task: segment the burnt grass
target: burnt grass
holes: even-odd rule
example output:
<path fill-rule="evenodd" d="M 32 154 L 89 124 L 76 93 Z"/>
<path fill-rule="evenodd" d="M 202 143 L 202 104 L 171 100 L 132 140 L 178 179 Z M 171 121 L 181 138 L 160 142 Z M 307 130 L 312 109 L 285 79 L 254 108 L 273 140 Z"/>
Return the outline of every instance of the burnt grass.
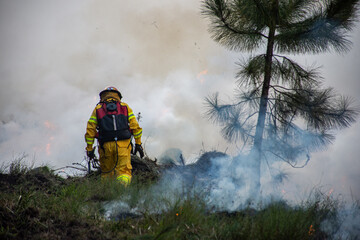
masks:
<path fill-rule="evenodd" d="M 306 207 L 300 208 L 292 208 L 283 202 L 277 202 L 261 210 L 257 210 L 250 208 L 234 212 L 210 211 L 202 204 L 195 203 L 190 200 L 178 204 L 163 214 L 152 214 L 144 213 L 140 215 L 126 214 L 115 220 L 104 219 L 101 202 L 116 199 L 116 195 L 128 190 L 120 186 L 102 184 L 98 172 L 93 172 L 85 176 L 62 178 L 47 167 L 41 167 L 30 169 L 18 165 L 8 173 L 0 173 L 0 239 L 331 239 L 328 235 L 320 230 L 321 222 L 333 214 L 332 203 L 315 202 Z M 132 158 L 134 179 L 130 189 L 141 189 L 156 183 L 164 169 L 156 165 L 154 161 L 147 159 Z M 208 158 L 204 157 L 199 163 L 202 171 L 206 168 Z M 182 166 L 179 171 L 194 172 L 197 166 L 193 165 L 186 169 Z"/>

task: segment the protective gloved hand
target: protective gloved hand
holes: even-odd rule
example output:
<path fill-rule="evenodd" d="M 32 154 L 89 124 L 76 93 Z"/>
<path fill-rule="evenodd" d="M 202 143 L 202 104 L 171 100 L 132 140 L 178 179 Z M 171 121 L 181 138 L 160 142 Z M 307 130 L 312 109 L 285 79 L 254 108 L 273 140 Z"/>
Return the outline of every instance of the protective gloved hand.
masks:
<path fill-rule="evenodd" d="M 140 158 L 143 158 L 144 156 L 144 152 L 142 146 L 139 144 L 135 144 L 135 149 L 134 154 L 135 156 L 138 151 L 140 155 Z"/>
<path fill-rule="evenodd" d="M 87 155 L 90 159 L 94 159 L 95 157 L 95 152 L 94 154 L 95 150 L 94 148 L 93 150 L 89 151 L 87 151 Z"/>

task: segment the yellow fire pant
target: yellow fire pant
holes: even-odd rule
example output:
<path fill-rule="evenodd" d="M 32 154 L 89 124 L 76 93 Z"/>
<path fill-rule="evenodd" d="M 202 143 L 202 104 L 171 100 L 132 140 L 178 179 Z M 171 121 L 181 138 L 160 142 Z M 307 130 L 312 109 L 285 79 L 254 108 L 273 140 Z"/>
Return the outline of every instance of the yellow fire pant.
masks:
<path fill-rule="evenodd" d="M 116 142 L 114 141 L 104 143 L 103 147 L 98 147 L 100 166 L 102 171 L 101 176 L 103 178 L 115 178 L 125 185 L 128 185 L 131 181 L 131 173 L 132 169 L 131 162 L 131 151 L 130 140 L 121 140 Z"/>

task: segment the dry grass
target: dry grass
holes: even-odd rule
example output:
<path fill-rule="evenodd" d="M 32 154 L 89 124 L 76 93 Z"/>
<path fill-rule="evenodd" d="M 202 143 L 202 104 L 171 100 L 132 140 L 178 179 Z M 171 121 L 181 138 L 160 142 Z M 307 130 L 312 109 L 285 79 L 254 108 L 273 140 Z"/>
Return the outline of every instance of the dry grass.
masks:
<path fill-rule="evenodd" d="M 171 200 L 164 198 L 153 199 L 151 193 L 154 181 L 147 182 L 139 181 L 135 178 L 133 183 L 126 188 L 114 181 L 100 181 L 97 176 L 87 177 L 62 178 L 56 175 L 47 167 L 31 169 L 16 165 L 8 174 L 0 173 L 0 188 L 1 192 L 0 203 L 0 239 L 7 239 L 267 239 L 294 239 L 331 239 L 329 235 L 321 230 L 321 225 L 325 220 L 331 223 L 334 231 L 340 227 L 337 215 L 338 202 L 320 194 L 300 206 L 291 207 L 285 202 L 274 202 L 259 209 L 248 208 L 234 212 L 215 212 L 208 208 L 200 196 L 186 193 L 186 197 L 179 197 Z M 105 219 L 106 203 L 124 202 L 127 207 L 121 212 L 109 219 Z M 156 205 L 166 206 L 157 211 L 153 210 Z"/>

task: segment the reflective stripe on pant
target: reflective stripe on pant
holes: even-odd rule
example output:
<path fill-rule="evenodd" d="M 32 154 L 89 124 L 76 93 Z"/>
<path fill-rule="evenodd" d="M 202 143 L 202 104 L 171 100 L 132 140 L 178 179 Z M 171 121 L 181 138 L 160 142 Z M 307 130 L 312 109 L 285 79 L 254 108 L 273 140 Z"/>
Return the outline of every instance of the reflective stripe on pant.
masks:
<path fill-rule="evenodd" d="M 100 165 L 102 173 L 101 176 L 103 178 L 116 178 L 120 180 L 124 178 L 117 178 L 123 176 L 128 177 L 122 182 L 130 183 L 131 179 L 131 168 L 132 170 L 131 161 L 131 157 L 130 153 L 131 149 L 131 146 L 129 146 L 130 140 L 122 140 L 117 142 L 117 148 L 115 141 L 109 142 L 104 143 L 103 147 L 98 147 Z"/>
<path fill-rule="evenodd" d="M 118 175 L 117 179 L 119 182 L 126 186 L 129 184 L 130 184 L 131 180 L 131 176 L 124 174 L 123 174 L 119 176 Z"/>

